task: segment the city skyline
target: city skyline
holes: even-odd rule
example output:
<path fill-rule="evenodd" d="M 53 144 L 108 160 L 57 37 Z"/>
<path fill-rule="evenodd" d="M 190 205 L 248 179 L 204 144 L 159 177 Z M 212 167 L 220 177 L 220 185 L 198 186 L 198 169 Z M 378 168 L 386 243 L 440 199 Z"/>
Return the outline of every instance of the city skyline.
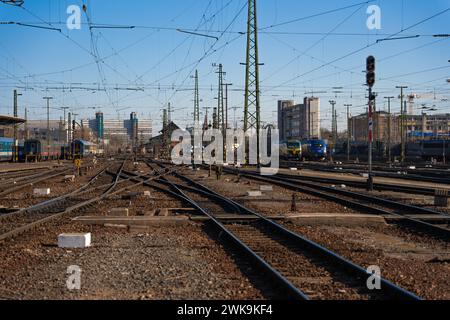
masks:
<path fill-rule="evenodd" d="M 41 119 L 46 116 L 42 96 L 53 95 L 52 107 L 66 106 L 75 110 L 83 117 L 91 116 L 101 110 L 108 119 L 116 119 L 118 114 L 122 117 L 132 111 L 152 119 L 156 128 L 160 128 L 162 111 L 171 102 L 174 111 L 172 119 L 184 127 L 192 122 L 194 87 L 192 76 L 197 68 L 199 72 L 201 113 L 207 107 L 217 107 L 217 75 L 212 63 L 223 63 L 226 82 L 231 82 L 229 108 L 235 108 L 239 120 L 243 117 L 245 67 L 239 64 L 245 60 L 246 0 L 192 2 L 188 5 L 179 1 L 134 2 L 132 7 L 118 1 L 109 2 L 108 7 L 97 1 L 56 1 L 24 2 L 24 9 L 2 4 L 0 8 L 0 20 L 28 24 L 32 26 L 0 25 L 0 42 L 2 61 L 0 65 L 0 113 L 12 114 L 12 91 L 15 87 L 23 94 L 19 99 L 19 115 L 23 115 L 25 106 L 29 110 L 29 118 Z M 433 1 L 433 6 L 417 1 L 355 1 L 304 3 L 272 0 L 258 3 L 260 61 L 265 64 L 261 67 L 261 107 L 262 121 L 276 122 L 277 100 L 302 100 L 307 96 L 318 96 L 322 102 L 322 127 L 331 128 L 331 109 L 327 102 L 331 99 L 336 99 L 340 131 L 345 121 L 345 104 L 352 104 L 351 113 L 355 115 L 365 112 L 364 62 L 367 55 L 374 54 L 377 59 L 377 82 L 373 90 L 379 93 L 378 105 L 382 111 L 385 107 L 384 96 L 399 96 L 396 85 L 409 85 L 406 94 L 417 93 L 421 98 L 416 101 L 417 113 L 421 104 L 436 105 L 437 113 L 450 112 L 448 104 L 449 88 L 447 81 L 450 65 L 447 51 L 449 38 L 432 36 L 447 34 L 446 25 L 450 10 L 448 1 Z M 66 30 L 67 5 L 88 6 L 87 14 L 82 13 L 81 30 Z M 377 5 L 381 10 L 381 30 L 368 30 L 366 23 L 368 18 L 367 9 L 370 5 Z M 396 98 L 392 102 L 392 112 L 399 112 L 400 102 Z M 51 109 L 52 117 L 59 118 L 61 111 Z M 35 27 L 60 28 L 62 32 Z"/>

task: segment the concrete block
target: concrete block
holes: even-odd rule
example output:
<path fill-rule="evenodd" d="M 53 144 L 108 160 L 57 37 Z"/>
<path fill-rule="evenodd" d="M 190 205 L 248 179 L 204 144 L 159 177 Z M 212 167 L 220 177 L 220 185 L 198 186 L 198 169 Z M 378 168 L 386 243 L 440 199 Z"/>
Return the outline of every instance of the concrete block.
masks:
<path fill-rule="evenodd" d="M 363 173 L 360 175 L 364 178 L 369 178 L 369 174 L 365 173 Z"/>
<path fill-rule="evenodd" d="M 128 228 L 128 226 L 123 224 L 118 224 L 106 223 L 105 222 L 104 227 L 109 228 L 126 229 Z"/>
<path fill-rule="evenodd" d="M 90 247 L 91 245 L 91 233 L 63 233 L 65 234 L 60 234 L 58 237 L 58 247 L 63 248 L 83 248 Z"/>
<path fill-rule="evenodd" d="M 261 174 L 264 175 L 268 176 L 275 175 L 277 174 L 279 170 L 276 168 L 270 168 L 265 167 L 261 168 Z"/>
<path fill-rule="evenodd" d="M 408 169 L 412 170 L 416 170 L 416 166 L 409 166 Z"/>
<path fill-rule="evenodd" d="M 271 185 L 261 185 L 260 187 L 260 191 L 270 192 L 273 191 L 273 186 Z"/>
<path fill-rule="evenodd" d="M 64 177 L 64 181 L 67 182 L 71 182 L 75 181 L 75 175 L 67 175 L 65 176 Z"/>
<path fill-rule="evenodd" d="M 121 217 L 119 216 L 124 216 L 128 217 L 129 215 L 129 209 L 127 208 L 114 208 L 109 211 L 110 215 L 110 216 Z"/>
<path fill-rule="evenodd" d="M 298 168 L 290 168 L 291 171 L 298 171 Z"/>
<path fill-rule="evenodd" d="M 41 196 L 45 196 L 50 195 L 51 191 L 51 189 L 49 188 L 35 188 L 33 192 L 34 195 Z"/>
<path fill-rule="evenodd" d="M 252 197 L 257 197 L 262 196 L 262 192 L 260 191 L 247 191 L 247 196 Z"/>

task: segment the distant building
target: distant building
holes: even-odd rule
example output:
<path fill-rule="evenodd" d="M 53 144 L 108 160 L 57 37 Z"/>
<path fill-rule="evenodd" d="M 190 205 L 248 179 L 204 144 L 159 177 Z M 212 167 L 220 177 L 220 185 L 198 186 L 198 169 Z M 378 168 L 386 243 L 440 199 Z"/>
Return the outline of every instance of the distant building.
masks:
<path fill-rule="evenodd" d="M 49 131 L 47 128 L 47 120 L 28 120 L 27 122 L 26 131 L 24 126 L 19 127 L 19 140 L 32 139 L 47 140 L 48 134 L 51 142 L 57 142 L 63 144 L 65 143 L 64 128 L 63 121 L 59 120 L 49 120 Z"/>
<path fill-rule="evenodd" d="M 4 115 L 0 115 L 0 137 L 10 137 L 12 138 L 14 134 L 14 126 L 19 129 L 21 125 L 22 127 L 24 122 L 25 124 L 27 120 Z"/>
<path fill-rule="evenodd" d="M 280 131 L 280 140 L 296 140 L 317 139 L 321 139 L 320 128 L 320 98 L 308 97 L 304 99 L 303 104 L 295 104 L 295 102 L 291 100 L 286 100 L 278 101 L 278 127 Z"/>
<path fill-rule="evenodd" d="M 350 125 L 352 140 L 359 142 L 364 142 L 368 141 L 368 117 L 366 113 L 360 115 L 352 117 L 350 120 Z M 389 131 L 388 121 L 389 117 L 388 113 L 382 111 L 380 112 L 375 112 L 373 116 L 374 126 L 374 131 L 373 133 L 374 141 L 388 141 Z M 391 122 L 391 140 L 393 143 L 398 140 L 400 142 L 400 136 L 399 127 L 396 117 L 392 117 Z"/>
<path fill-rule="evenodd" d="M 449 137 L 450 133 L 450 114 L 444 114 L 428 115 L 425 114 L 421 115 L 405 115 L 404 128 L 405 135 L 411 141 L 422 138 L 427 139 L 432 139 L 436 138 Z M 368 122 L 367 113 L 352 117 L 350 120 L 351 135 L 353 141 L 364 142 L 368 141 Z M 374 113 L 373 119 L 374 123 L 374 141 L 388 142 L 389 133 L 389 114 L 382 111 Z M 392 144 L 401 142 L 401 130 L 400 117 L 397 113 L 391 116 L 391 129 L 390 136 Z"/>
<path fill-rule="evenodd" d="M 180 130 L 180 127 L 173 122 L 170 122 L 165 129 L 166 135 L 163 134 L 163 129 L 160 133 L 162 134 L 151 138 L 149 142 L 145 146 L 148 153 L 155 157 L 163 157 L 168 154 L 169 149 L 178 142 L 170 142 L 173 131 Z"/>
<path fill-rule="evenodd" d="M 139 119 L 134 112 L 130 114 L 130 119 L 125 120 L 113 119 L 105 120 L 102 113 L 100 112 L 96 114 L 96 119 L 83 120 L 82 123 L 92 129 L 96 136 L 100 139 L 102 136 L 105 140 L 109 140 L 113 139 L 121 141 L 124 143 L 135 141 L 137 139 L 138 143 L 144 144 L 152 138 L 152 121 L 149 119 Z"/>

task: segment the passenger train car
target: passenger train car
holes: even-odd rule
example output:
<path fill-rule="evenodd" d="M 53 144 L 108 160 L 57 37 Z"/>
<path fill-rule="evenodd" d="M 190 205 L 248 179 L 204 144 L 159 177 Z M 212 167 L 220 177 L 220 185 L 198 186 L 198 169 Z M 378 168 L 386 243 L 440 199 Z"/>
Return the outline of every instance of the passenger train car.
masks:
<path fill-rule="evenodd" d="M 83 157 L 85 157 L 91 155 L 97 155 L 98 153 L 98 148 L 97 144 L 89 142 L 90 141 L 80 140 L 75 140 L 72 144 L 72 149 L 74 157 L 78 158 Z"/>
<path fill-rule="evenodd" d="M 0 161 L 3 162 L 8 161 L 12 161 L 13 159 L 13 147 L 14 143 L 12 138 L 8 138 L 0 137 Z M 17 153 L 17 160 L 21 160 L 23 157 L 23 147 L 22 145 L 18 145 Z"/>
<path fill-rule="evenodd" d="M 0 161 L 11 161 L 12 159 L 13 154 L 12 150 L 13 144 L 13 139 L 9 138 L 4 138 L 0 137 Z"/>
<path fill-rule="evenodd" d="M 50 147 L 46 146 L 48 142 L 44 140 L 34 139 L 29 139 L 24 142 L 22 160 L 27 161 L 40 161 L 49 159 L 54 160 L 59 159 L 61 154 L 61 143 L 50 143 Z"/>

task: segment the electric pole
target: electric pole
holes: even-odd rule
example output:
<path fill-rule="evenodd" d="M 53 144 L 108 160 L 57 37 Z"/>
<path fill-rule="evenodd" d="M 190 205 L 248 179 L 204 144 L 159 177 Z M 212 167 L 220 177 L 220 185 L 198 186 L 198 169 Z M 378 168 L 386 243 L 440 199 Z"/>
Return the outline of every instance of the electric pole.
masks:
<path fill-rule="evenodd" d="M 226 128 L 225 127 L 225 117 L 224 98 L 224 94 L 223 90 L 224 88 L 223 77 L 225 74 L 223 71 L 223 65 L 219 63 L 218 68 L 218 72 L 215 73 L 217 73 L 219 77 L 218 88 L 218 98 L 217 96 L 218 101 L 217 114 L 216 114 L 218 126 L 222 131 L 222 133 L 224 133 Z M 216 67 L 215 63 L 213 66 Z"/>
<path fill-rule="evenodd" d="M 225 88 L 225 103 L 226 101 L 225 108 L 225 115 L 226 129 L 229 129 L 229 125 L 228 110 L 228 102 L 229 98 L 228 97 L 228 87 L 234 85 L 231 83 L 226 83 L 224 84 Z"/>
<path fill-rule="evenodd" d="M 14 124 L 14 137 L 13 142 L 14 144 L 12 149 L 13 153 L 13 162 L 18 162 L 18 128 L 17 124 Z M 16 119 L 18 116 L 18 96 L 21 96 L 21 94 L 18 94 L 17 90 L 14 90 L 14 107 L 13 114 Z"/>
<path fill-rule="evenodd" d="M 400 105 L 401 111 L 400 125 L 401 145 L 401 160 L 402 164 L 404 163 L 405 159 L 405 152 L 406 150 L 404 132 L 404 121 L 405 123 L 404 114 L 404 106 L 403 99 L 404 97 L 403 90 L 409 88 L 406 86 L 396 86 L 396 88 L 401 90 L 400 97 L 400 101 L 401 101 Z"/>
<path fill-rule="evenodd" d="M 166 158 L 166 157 L 168 154 L 169 149 L 168 136 L 168 130 L 169 120 L 168 113 L 167 109 L 164 109 L 163 112 L 163 121 L 162 136 L 163 140 L 162 147 L 163 150 L 160 150 L 160 156 L 162 156 L 162 158 Z"/>
<path fill-rule="evenodd" d="M 218 113 L 217 108 L 213 108 L 213 129 L 219 129 Z"/>
<path fill-rule="evenodd" d="M 27 114 L 28 112 L 26 107 L 25 109 L 25 122 L 24 126 L 25 132 L 25 140 L 28 140 L 29 139 L 28 128 L 28 123 L 27 125 L 28 118 Z"/>
<path fill-rule="evenodd" d="M 350 118 L 350 107 L 352 107 L 352 104 L 344 104 L 344 105 L 347 109 L 347 161 L 350 161 L 350 151 L 351 135 Z"/>
<path fill-rule="evenodd" d="M 245 65 L 246 67 L 245 93 L 244 110 L 244 130 L 245 132 L 251 129 L 256 130 L 257 140 L 257 165 L 261 164 L 260 163 L 259 145 L 260 135 L 260 97 L 259 74 L 259 67 L 258 38 L 257 11 L 256 0 L 248 0 L 247 38 L 246 61 Z"/>
<path fill-rule="evenodd" d="M 330 100 L 329 103 L 331 104 L 332 108 L 332 124 L 331 128 L 332 134 L 332 141 L 333 145 L 331 149 L 331 153 L 330 155 L 331 157 L 331 161 L 333 161 L 334 151 L 335 153 L 336 141 L 336 123 L 335 119 L 336 115 L 335 110 L 336 101 L 334 100 Z"/>
<path fill-rule="evenodd" d="M 168 123 L 170 124 L 172 120 L 171 114 L 172 114 L 171 104 L 169 101 L 168 106 L 168 112 L 167 110 L 168 114 Z"/>
<path fill-rule="evenodd" d="M 51 160 L 50 159 L 50 106 L 49 101 L 53 99 L 53 97 L 44 97 L 43 99 L 47 101 L 47 161 Z"/>
<path fill-rule="evenodd" d="M 387 126 L 388 128 L 387 137 L 388 161 L 390 165 L 392 163 L 391 154 L 391 129 L 392 125 L 391 106 L 391 100 L 395 98 L 395 97 L 390 96 L 388 97 L 383 97 L 388 100 L 388 121 Z"/>
<path fill-rule="evenodd" d="M 64 143 L 68 143 L 68 133 L 66 119 L 66 110 L 70 109 L 68 108 L 70 107 L 61 107 L 62 111 L 63 109 L 64 115 L 64 123 L 63 121 L 64 129 L 64 134 L 65 138 L 64 139 Z"/>
<path fill-rule="evenodd" d="M 206 107 L 208 106 L 202 108 L 205 110 L 205 117 L 204 121 L 203 130 L 205 131 L 209 129 L 209 118 L 208 120 L 209 114 L 209 109 L 211 109 L 211 107 Z"/>
<path fill-rule="evenodd" d="M 200 119 L 200 109 L 199 105 L 200 101 L 199 96 L 199 85 L 198 72 L 196 69 L 195 74 L 195 84 L 194 103 L 194 127 L 196 127 L 199 125 Z"/>
<path fill-rule="evenodd" d="M 72 150 L 72 146 L 71 144 L 72 138 L 72 134 L 71 117 L 72 117 L 70 111 L 68 114 L 68 127 L 67 125 L 68 131 L 68 140 L 69 150 Z M 72 155 L 72 152 L 71 153 Z"/>

